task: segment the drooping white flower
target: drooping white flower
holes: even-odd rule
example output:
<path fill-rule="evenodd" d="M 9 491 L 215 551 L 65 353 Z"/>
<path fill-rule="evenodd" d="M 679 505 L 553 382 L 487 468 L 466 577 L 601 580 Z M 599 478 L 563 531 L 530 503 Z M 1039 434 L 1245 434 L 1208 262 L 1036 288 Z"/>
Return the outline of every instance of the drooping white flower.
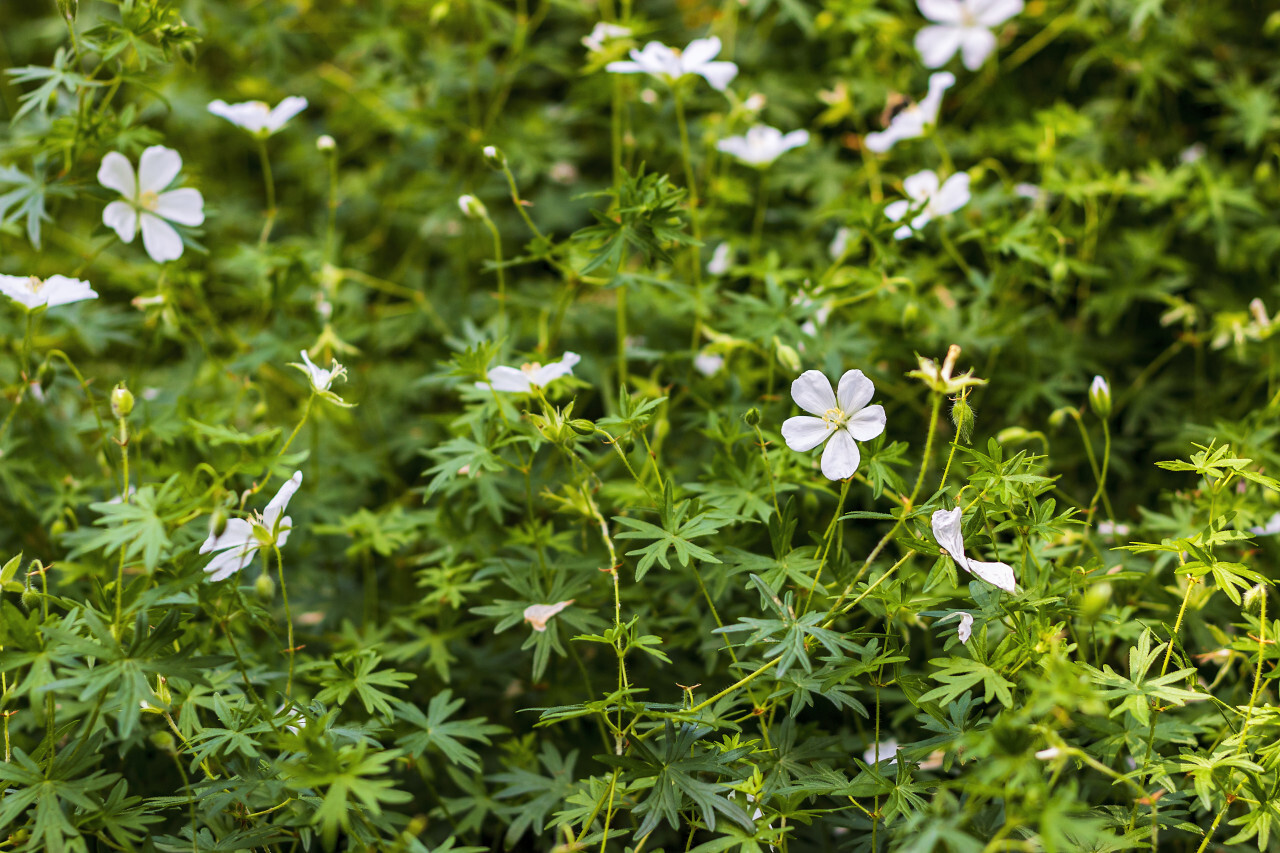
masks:
<path fill-rule="evenodd" d="M 972 628 L 974 620 L 973 616 L 969 613 L 964 611 L 955 611 L 939 619 L 939 624 L 950 621 L 954 618 L 958 616 L 959 623 L 957 627 L 957 636 L 963 644 L 967 644 L 972 634 Z"/>
<path fill-rule="evenodd" d="M 250 519 L 230 518 L 219 535 L 211 531 L 198 553 L 205 554 L 220 551 L 203 570 L 214 582 L 223 580 L 248 566 L 259 550 L 272 544 L 277 548 L 285 545 L 292 526 L 291 518 L 282 516 L 290 500 L 302 482 L 302 472 L 297 472 L 284 483 L 260 515 Z"/>
<path fill-rule="evenodd" d="M 231 122 L 256 137 L 265 138 L 277 132 L 291 119 L 307 107 L 308 103 L 307 98 L 296 96 L 285 97 L 274 109 L 263 101 L 254 101 L 230 104 L 219 99 L 208 104 L 208 111 Z"/>
<path fill-rule="evenodd" d="M 534 631 L 544 632 L 548 621 L 557 614 L 572 604 L 575 600 L 571 599 L 552 604 L 536 604 L 526 607 L 523 613 L 524 620 L 530 623 Z"/>
<path fill-rule="evenodd" d="M 723 356 L 715 353 L 702 352 L 694 357 L 693 362 L 694 369 L 704 376 L 711 377 L 717 374 L 723 367 L 725 360 Z"/>
<path fill-rule="evenodd" d="M 855 441 L 870 441 L 885 431 L 886 415 L 882 405 L 868 405 L 874 395 L 874 384 L 859 370 L 849 370 L 840 377 L 837 391 L 833 392 L 830 382 L 819 370 L 804 371 L 792 384 L 792 396 L 797 406 L 818 417 L 798 416 L 787 418 L 782 427 L 782 434 L 789 448 L 801 452 L 808 451 L 827 441 L 821 460 L 822 473 L 832 481 L 852 477 L 860 464 L 860 453 Z"/>
<path fill-rule="evenodd" d="M 1013 569 L 1007 564 L 1000 562 L 985 562 L 966 558 L 962 534 L 962 511 L 959 506 L 952 510 L 937 510 L 932 514 L 931 525 L 934 539 L 960 567 L 983 580 L 1001 589 L 1011 593 L 1016 592 L 1016 583 Z"/>
<path fill-rule="evenodd" d="M 728 137 L 719 141 L 716 146 L 718 150 L 731 155 L 748 165 L 759 168 L 767 167 L 786 151 L 805 145 L 809 140 L 808 130 L 801 129 L 784 134 L 779 129 L 764 125 L 756 125 L 748 130 L 745 135 Z"/>
<path fill-rule="evenodd" d="M 1045 761 L 1053 760 L 1061 755 L 1061 750 L 1057 747 L 1050 747 L 1040 750 L 1035 753 L 1035 757 L 1040 760 Z"/>
<path fill-rule="evenodd" d="M 113 229 L 125 243 L 132 243 L 140 226 L 146 251 L 153 260 L 160 263 L 178 259 L 183 253 L 183 241 L 169 221 L 189 226 L 198 226 L 204 222 L 203 197 L 197 189 L 184 188 L 165 191 L 182 169 L 182 159 L 176 151 L 162 146 L 152 146 L 143 151 L 136 176 L 130 160 L 118 152 L 111 152 L 104 156 L 97 177 L 101 184 L 120 193 L 124 198 L 107 205 L 103 213 L 103 223 Z"/>
<path fill-rule="evenodd" d="M 580 360 L 580 356 L 572 352 L 566 352 L 560 360 L 544 366 L 536 362 L 524 364 L 520 367 L 500 366 L 492 368 L 487 372 L 488 382 L 477 383 L 477 387 L 484 388 L 491 386 L 494 390 L 521 393 L 530 393 L 534 387 L 545 387 L 557 378 L 572 374 L 572 369 Z"/>
<path fill-rule="evenodd" d="M 1248 530 L 1251 534 L 1260 536 L 1280 534 L 1280 512 L 1276 512 L 1264 525 L 1252 527 Z"/>
<path fill-rule="evenodd" d="M 724 61 L 712 61 L 720 53 L 722 45 L 719 37 L 713 37 L 694 40 L 682 51 L 667 46 L 655 41 L 648 42 L 641 51 L 633 49 L 629 52 L 631 60 L 610 62 L 605 69 L 613 73 L 646 73 L 671 85 L 688 76 L 694 75 L 701 76 L 716 90 L 723 92 L 739 71 L 735 63 Z"/>
<path fill-rule="evenodd" d="M 707 265 L 707 273 L 714 275 L 722 275 L 727 272 L 733 260 L 731 245 L 727 242 L 721 242 L 713 252 L 712 256 Z"/>
<path fill-rule="evenodd" d="M 920 137 L 924 135 L 926 128 L 935 124 L 945 91 L 955 83 L 955 76 L 949 72 L 938 72 L 930 76 L 927 95 L 918 103 L 913 103 L 896 113 L 885 130 L 867 134 L 864 140 L 867 149 L 877 153 L 887 152 L 896 142 Z"/>
<path fill-rule="evenodd" d="M 589 34 L 581 39 L 581 43 L 592 53 L 597 53 L 603 50 L 606 42 L 615 39 L 625 38 L 631 35 L 632 31 L 629 27 L 605 22 L 597 22 Z"/>
<path fill-rule="evenodd" d="M 934 218 L 950 214 L 967 204 L 970 199 L 970 175 L 962 172 L 953 175 L 940 185 L 937 174 L 931 170 L 924 170 L 904 179 L 904 190 L 909 198 L 892 202 L 884 208 L 886 216 L 893 222 L 901 221 L 909 212 L 915 212 L 908 225 L 904 224 L 894 232 L 894 238 L 903 239 L 911 236 Z"/>
<path fill-rule="evenodd" d="M 927 68 L 937 68 L 946 64 L 959 49 L 965 67 L 971 71 L 977 71 L 996 48 L 996 38 L 991 30 L 1024 10 L 1024 0 L 916 0 L 922 16 L 934 23 L 921 29 L 915 37 L 915 46 Z"/>
<path fill-rule="evenodd" d="M 88 282 L 60 275 L 51 276 L 43 280 L 35 276 L 22 276 L 0 275 L 0 292 L 9 297 L 29 311 L 58 306 L 99 297 Z"/>
<path fill-rule="evenodd" d="M 952 377 L 961 349 L 959 345 L 951 344 L 941 366 L 936 360 L 918 356 L 918 369 L 907 373 L 908 377 L 921 379 L 932 391 L 949 395 L 960 393 L 967 387 L 987 384 L 987 380 L 974 377 L 972 369 L 962 374 Z"/>
<path fill-rule="evenodd" d="M 315 391 L 320 392 L 328 391 L 334 379 L 345 377 L 346 373 L 345 367 L 333 359 L 330 369 L 322 369 L 315 365 L 309 357 L 308 353 L 305 349 L 300 352 L 304 365 L 299 367 L 306 372 Z"/>
<path fill-rule="evenodd" d="M 894 738 L 890 738 L 870 746 L 863 752 L 863 760 L 869 765 L 874 765 L 882 761 L 888 761 L 889 767 L 897 764 L 897 752 L 900 744 Z"/>

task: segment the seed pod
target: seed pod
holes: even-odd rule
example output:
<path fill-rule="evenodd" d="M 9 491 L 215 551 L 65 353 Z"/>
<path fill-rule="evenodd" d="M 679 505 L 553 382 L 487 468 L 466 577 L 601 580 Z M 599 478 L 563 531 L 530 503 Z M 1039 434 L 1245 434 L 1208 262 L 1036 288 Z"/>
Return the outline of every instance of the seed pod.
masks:
<path fill-rule="evenodd" d="M 133 409 L 135 401 L 134 397 L 124 384 L 120 382 L 112 391 L 110 397 L 110 404 L 113 415 L 118 419 L 127 418 Z"/>
<path fill-rule="evenodd" d="M 264 603 L 269 603 L 273 601 L 276 589 L 276 584 L 269 575 L 264 573 L 260 575 L 255 582 L 255 592 L 259 599 Z"/>

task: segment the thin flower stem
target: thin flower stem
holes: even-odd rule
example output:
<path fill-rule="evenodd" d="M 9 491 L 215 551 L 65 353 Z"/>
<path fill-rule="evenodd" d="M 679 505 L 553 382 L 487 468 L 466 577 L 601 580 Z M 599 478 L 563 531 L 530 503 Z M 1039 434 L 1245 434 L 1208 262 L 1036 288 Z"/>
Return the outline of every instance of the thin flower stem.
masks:
<path fill-rule="evenodd" d="M 328 179 L 328 193 L 326 225 L 323 254 L 324 264 L 332 263 L 334 253 L 336 234 L 336 212 L 339 206 L 337 152 L 335 148 L 326 152 Z"/>
<path fill-rule="evenodd" d="M 293 623 L 287 591 L 287 584 L 283 569 L 283 562 L 281 553 L 277 544 L 273 540 L 272 545 L 272 552 L 275 556 L 283 603 L 285 608 L 287 633 L 287 650 L 289 658 L 288 673 L 285 694 L 286 698 L 290 698 L 295 666 L 295 648 L 293 634 Z"/>
<path fill-rule="evenodd" d="M 751 673 L 708 699 L 689 709 L 688 713 L 694 714 L 702 710 L 750 683 L 756 678 L 770 669 L 781 661 L 781 656 L 773 658 Z"/>
<path fill-rule="evenodd" d="M 625 386 L 628 380 L 627 349 L 626 341 L 628 324 L 627 311 L 627 286 L 623 284 L 616 287 L 616 361 L 617 383 L 620 387 Z"/>
<path fill-rule="evenodd" d="M 1188 575 L 1187 585 L 1166 650 L 1161 670 L 1162 677 L 1167 670 L 1175 641 L 1181 628 L 1192 590 L 1199 579 Z M 1178 560 L 1181 564 L 1181 556 Z"/>
<path fill-rule="evenodd" d="M 769 182 L 769 171 L 766 167 L 760 170 L 755 213 L 751 235 L 750 250 L 751 263 L 755 264 L 759 262 L 766 213 L 768 204 Z"/>
<path fill-rule="evenodd" d="M 692 160 L 691 149 L 681 88 L 678 84 L 672 87 L 675 111 L 680 138 L 682 160 L 689 196 L 689 209 L 691 229 L 694 239 L 689 252 L 695 299 L 695 314 L 691 347 L 696 350 L 702 335 L 704 306 L 703 301 L 701 271 L 701 239 L 699 219 L 699 197 Z"/>
<path fill-rule="evenodd" d="M 482 216 L 483 221 L 492 235 L 494 248 L 495 264 L 498 286 L 499 314 L 499 325 L 504 332 L 507 326 L 506 311 L 506 293 L 501 236 L 499 231 L 489 216 Z"/>
<path fill-rule="evenodd" d="M 1097 489 L 1090 502 L 1087 516 L 1091 521 L 1100 497 L 1101 498 L 1108 518 L 1114 520 L 1114 516 L 1105 487 L 1106 480 L 1111 452 L 1111 439 L 1108 420 L 1103 417 L 1102 422 L 1104 434 L 1104 449 L 1101 467 L 1098 477 L 1098 484 Z"/>
<path fill-rule="evenodd" d="M 275 186 L 265 139 L 259 137 L 257 144 L 264 179 L 267 209 L 266 207 L 264 224 L 259 237 L 259 246 L 265 246 L 270 236 L 277 214 Z"/>
<path fill-rule="evenodd" d="M 757 438 L 757 445 L 759 446 L 764 464 L 770 490 L 771 497 L 776 516 L 780 519 L 781 515 L 775 484 L 775 479 L 767 452 L 767 444 L 760 429 L 758 424 L 752 425 Z"/>
<path fill-rule="evenodd" d="M 118 420 L 120 435 L 117 440 L 120 448 L 121 456 L 122 483 L 121 502 L 126 505 L 130 503 L 129 488 L 130 484 L 128 444 L 129 438 L 126 419 L 122 416 Z M 115 609 L 113 625 L 113 634 L 118 641 L 123 637 L 122 619 L 122 607 L 126 545 L 121 545 L 116 582 Z"/>
<path fill-rule="evenodd" d="M 819 559 L 819 565 L 809 589 L 800 616 L 808 611 L 814 592 L 820 581 L 834 538 L 834 534 L 838 527 L 853 478 L 847 478 L 841 481 L 841 489 L 836 509 L 824 535 L 824 540 Z"/>

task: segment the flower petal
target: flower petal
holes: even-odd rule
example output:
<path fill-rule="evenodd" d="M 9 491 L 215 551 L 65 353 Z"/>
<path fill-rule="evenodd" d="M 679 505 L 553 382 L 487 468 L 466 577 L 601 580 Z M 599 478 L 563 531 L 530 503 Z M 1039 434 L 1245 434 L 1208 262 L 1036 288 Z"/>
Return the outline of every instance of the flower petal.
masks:
<path fill-rule="evenodd" d="M 487 375 L 492 388 L 498 391 L 522 393 L 527 393 L 531 391 L 532 384 L 528 375 L 518 369 L 507 366 L 498 366 L 489 370 Z"/>
<path fill-rule="evenodd" d="M 996 48 L 996 38 L 992 32 L 983 28 L 965 28 L 961 33 L 961 47 L 963 64 L 970 71 L 978 71 Z"/>
<path fill-rule="evenodd" d="M 958 0 L 917 0 L 917 6 L 922 16 L 929 20 L 937 23 L 958 24 L 962 20 L 964 11 L 964 4 Z"/>
<path fill-rule="evenodd" d="M 216 536 L 212 532 L 198 550 L 200 554 L 241 546 L 254 540 L 251 523 L 244 519 L 234 518 L 228 520 L 221 534 Z"/>
<path fill-rule="evenodd" d="M 854 476 L 860 463 L 860 453 L 854 440 L 846 429 L 838 429 L 828 442 L 823 452 L 821 464 L 822 472 L 829 480 L 841 480 Z"/>
<path fill-rule="evenodd" d="M 794 402 L 802 409 L 814 415 L 822 416 L 829 410 L 837 407 L 836 397 L 826 376 L 817 370 L 807 370 L 792 383 L 791 391 Z"/>
<path fill-rule="evenodd" d="M 894 117 L 889 126 L 883 131 L 869 133 L 864 138 L 865 147 L 874 153 L 883 153 L 891 149 L 896 142 L 920 137 L 923 133 L 924 128 L 919 109 L 909 109 Z"/>
<path fill-rule="evenodd" d="M 883 407 L 878 404 L 861 409 L 848 420 L 845 427 L 854 438 L 859 441 L 869 441 L 881 435 L 884 431 L 887 419 Z"/>
<path fill-rule="evenodd" d="M 921 29 L 915 36 L 914 45 L 921 56 L 923 64 L 929 68 L 938 68 L 946 64 L 960 47 L 965 30 L 957 26 L 947 25 L 931 25 Z"/>
<path fill-rule="evenodd" d="M 204 222 L 203 199 L 199 190 L 184 188 L 163 193 L 158 196 L 154 211 L 157 215 L 180 224 L 190 226 L 198 226 Z"/>
<path fill-rule="evenodd" d="M 178 259 L 183 253 L 183 243 L 176 230 L 161 218 L 149 213 L 144 213 L 140 216 L 144 245 L 145 249 L 152 259 L 159 263 Z"/>
<path fill-rule="evenodd" d="M 707 63 L 700 68 L 698 73 L 702 76 L 712 88 L 718 91 L 724 91 L 738 73 L 738 66 L 731 62 L 722 61 Z"/>
<path fill-rule="evenodd" d="M 897 200 L 887 205 L 884 210 L 886 217 L 891 221 L 898 221 L 903 218 L 910 208 L 911 204 L 908 200 Z"/>
<path fill-rule="evenodd" d="M 553 604 L 537 604 L 528 606 L 523 612 L 524 620 L 530 623 L 534 630 L 541 632 L 546 630 L 546 623 L 554 616 L 575 602 L 571 599 Z"/>
<path fill-rule="evenodd" d="M 923 170 L 906 178 L 903 183 L 904 192 L 909 198 L 917 202 L 927 201 L 939 190 L 939 180 L 937 174 L 932 170 Z"/>
<path fill-rule="evenodd" d="M 606 71 L 613 73 L 622 73 L 626 74 L 635 73 L 646 73 L 647 69 L 641 66 L 638 62 L 630 61 L 614 61 L 606 64 Z"/>
<path fill-rule="evenodd" d="M 132 164 L 122 153 L 112 151 L 104 156 L 97 176 L 100 184 L 119 193 L 127 198 L 133 199 L 137 197 L 138 193 L 137 181 Z"/>
<path fill-rule="evenodd" d="M 955 82 L 955 76 L 949 72 L 937 72 L 930 76 L 927 95 L 920 101 L 919 110 L 923 124 L 935 124 L 944 94 Z"/>
<path fill-rule="evenodd" d="M 680 56 L 684 69 L 691 73 L 698 73 L 699 67 L 713 60 L 720 52 L 722 48 L 721 40 L 715 36 L 691 41 L 682 52 Z"/>
<path fill-rule="evenodd" d="M 931 526 L 933 535 L 938 545 L 946 551 L 956 563 L 967 570 L 969 566 L 965 553 L 961 528 L 962 512 L 960 506 L 950 510 L 936 510 L 931 517 Z"/>
<path fill-rule="evenodd" d="M 976 576 L 989 583 L 1007 592 L 1012 593 L 1016 592 L 1016 582 L 1013 570 L 1009 565 L 1001 562 L 986 562 L 974 560 L 968 560 L 968 569 Z"/>
<path fill-rule="evenodd" d="M 114 230 L 123 242 L 130 244 L 136 235 L 138 223 L 137 210 L 125 201 L 113 201 L 107 205 L 103 212 L 103 223 Z"/>
<path fill-rule="evenodd" d="M 0 275 L 0 292 L 29 309 L 37 308 L 44 304 L 43 296 L 32 288 L 31 277 L 23 276 Z"/>
<path fill-rule="evenodd" d="M 996 27 L 1024 10 L 1024 0 L 970 0 L 970 11 L 977 23 L 985 27 Z"/>
<path fill-rule="evenodd" d="M 162 146 L 152 146 L 143 151 L 140 160 L 138 172 L 138 187 L 140 193 L 149 192 L 159 193 L 171 184 L 181 170 L 182 160 L 179 154 L 172 149 Z"/>
<path fill-rule="evenodd" d="M 227 579 L 237 572 L 247 567 L 253 560 L 260 546 L 255 541 L 223 552 L 215 557 L 203 569 L 210 577 L 210 582 L 217 582 Z"/>
<path fill-rule="evenodd" d="M 874 395 L 874 384 L 865 376 L 861 370 L 854 369 L 845 372 L 841 377 L 838 384 L 837 398 L 839 407 L 846 415 L 851 415 L 857 412 L 868 404 Z"/>
<path fill-rule="evenodd" d="M 309 103 L 305 97 L 295 96 L 290 96 L 285 98 L 274 108 L 270 112 L 266 127 L 270 133 L 274 133 L 283 127 L 283 125 L 307 107 Z"/>
<path fill-rule="evenodd" d="M 79 301 L 97 298 L 98 294 L 94 291 L 88 282 L 60 275 L 54 275 L 45 280 L 41 289 L 44 293 L 45 304 L 50 307 L 72 303 Z"/>
<path fill-rule="evenodd" d="M 263 520 L 268 528 L 274 528 L 277 520 L 287 507 L 289 502 L 300 486 L 304 475 L 299 471 L 283 483 L 275 495 L 262 512 Z"/>
<path fill-rule="evenodd" d="M 971 176 L 963 172 L 951 176 L 938 190 L 932 199 L 930 207 L 933 214 L 939 216 L 952 213 L 967 204 L 971 198 L 970 191 Z"/>
<path fill-rule="evenodd" d="M 561 377 L 572 373 L 572 369 L 580 360 L 580 356 L 572 352 L 566 352 L 559 361 L 548 364 L 534 371 L 530 379 L 532 383 L 544 387 L 554 380 Z"/>
<path fill-rule="evenodd" d="M 782 426 L 781 432 L 788 447 L 793 451 L 804 452 L 812 449 L 822 443 L 835 431 L 835 427 L 830 423 L 820 418 L 805 416 L 796 416 L 787 419 Z"/>
<path fill-rule="evenodd" d="M 971 637 L 973 624 L 974 620 L 971 614 L 966 612 L 961 614 L 960 619 L 960 623 L 957 629 L 957 635 L 962 644 L 966 644 Z"/>

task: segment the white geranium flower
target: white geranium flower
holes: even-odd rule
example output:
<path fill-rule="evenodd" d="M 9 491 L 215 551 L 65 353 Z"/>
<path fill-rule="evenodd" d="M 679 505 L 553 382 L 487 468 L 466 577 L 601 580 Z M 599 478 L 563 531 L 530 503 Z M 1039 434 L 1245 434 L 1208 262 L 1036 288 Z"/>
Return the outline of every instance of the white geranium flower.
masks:
<path fill-rule="evenodd" d="M 916 0 L 922 16 L 935 23 L 922 29 L 915 36 L 915 45 L 926 67 L 937 68 L 946 64 L 959 49 L 965 67 L 971 71 L 977 71 L 996 48 L 996 38 L 991 29 L 1000 25 L 1024 9 L 1024 0 Z"/>
<path fill-rule="evenodd" d="M 963 611 L 955 611 L 941 618 L 938 623 L 948 622 L 954 617 L 958 617 L 959 621 L 957 628 L 957 636 L 963 644 L 967 644 L 972 634 L 972 628 L 974 621 L 973 616 L 967 612 Z"/>
<path fill-rule="evenodd" d="M 894 201 L 885 207 L 885 214 L 893 222 L 901 221 L 910 211 L 916 211 L 909 223 L 895 230 L 894 238 L 903 239 L 911 236 L 934 218 L 947 215 L 963 207 L 970 199 L 970 175 L 962 172 L 953 175 L 940 185 L 937 174 L 931 170 L 924 170 L 904 179 L 904 190 L 910 199 Z"/>
<path fill-rule="evenodd" d="M 715 353 L 702 352 L 695 356 L 693 360 L 693 365 L 694 369 L 704 376 L 711 377 L 717 374 L 723 367 L 725 360 L 723 356 Z"/>
<path fill-rule="evenodd" d="M 830 382 L 819 370 L 808 370 L 792 383 L 792 397 L 798 406 L 818 417 L 798 416 L 787 419 L 782 426 L 782 434 L 789 448 L 801 452 L 808 451 L 827 441 L 821 460 L 822 473 L 831 480 L 840 480 L 852 477 L 860 464 L 860 454 L 855 441 L 869 441 L 883 433 L 887 416 L 881 405 L 867 406 L 874 395 L 874 384 L 859 370 L 846 371 L 840 378 L 837 391 L 833 392 Z"/>
<path fill-rule="evenodd" d="M 272 108 L 265 102 L 255 101 L 229 104 L 219 99 L 208 104 L 208 111 L 231 122 L 256 137 L 265 138 L 277 132 L 291 119 L 307 107 L 309 103 L 305 97 L 291 96 L 282 100 L 276 107 Z"/>
<path fill-rule="evenodd" d="M 1000 562 L 985 562 L 966 558 L 961 529 L 962 513 L 960 507 L 950 510 L 936 510 L 931 517 L 931 525 L 934 539 L 960 567 L 999 588 L 1011 593 L 1016 592 L 1016 583 L 1013 569 L 1007 564 Z"/>
<path fill-rule="evenodd" d="M 300 353 L 304 365 L 292 365 L 304 371 L 308 376 L 314 390 L 318 392 L 329 391 L 332 382 L 336 379 L 345 377 L 346 373 L 345 367 L 333 359 L 330 369 L 322 369 L 315 365 L 309 357 L 308 352 L 304 349 Z"/>
<path fill-rule="evenodd" d="M 930 76 L 927 95 L 918 103 L 913 103 L 896 113 L 885 130 L 867 134 L 864 141 L 867 148 L 876 153 L 883 153 L 889 150 L 896 142 L 920 137 L 924 135 L 926 128 L 935 125 L 945 91 L 955 84 L 955 76 L 949 72 L 938 72 Z"/>
<path fill-rule="evenodd" d="M 524 620 L 530 623 L 534 631 L 544 632 L 548 621 L 575 601 L 571 599 L 552 604 L 538 604 L 527 606 L 523 613 Z"/>
<path fill-rule="evenodd" d="M 90 299 L 96 299 L 98 295 L 87 281 L 56 275 L 43 280 L 35 276 L 22 276 L 0 275 L 0 292 L 9 297 L 30 311 L 42 308 L 48 308 Z"/>
<path fill-rule="evenodd" d="M 1249 528 L 1249 532 L 1254 535 L 1265 536 L 1280 534 L 1280 512 L 1276 512 L 1264 525 Z"/>
<path fill-rule="evenodd" d="M 183 241 L 169 221 L 189 226 L 198 226 L 204 222 L 203 197 L 197 189 L 185 188 L 163 191 L 174 181 L 182 167 L 181 157 L 176 151 L 162 146 L 152 146 L 142 152 L 137 175 L 129 159 L 118 152 L 110 152 L 104 157 L 98 173 L 98 181 L 104 186 L 120 193 L 125 199 L 107 204 L 103 214 L 103 223 L 116 231 L 122 241 L 131 244 L 140 226 L 145 249 L 152 259 L 160 263 L 178 259 L 183 253 Z"/>
<path fill-rule="evenodd" d="M 809 140 L 808 130 L 801 129 L 784 134 L 778 129 L 765 125 L 756 125 L 748 130 L 744 136 L 732 136 L 719 141 L 716 146 L 718 150 L 731 155 L 748 165 L 759 168 L 767 167 L 786 151 L 805 145 Z"/>
<path fill-rule="evenodd" d="M 723 92 L 739 71 L 735 63 L 724 61 L 711 61 L 720 53 L 722 45 L 719 37 L 713 37 L 694 40 L 682 51 L 667 46 L 655 41 L 648 42 L 641 51 L 633 49 L 629 52 L 632 61 L 617 61 L 607 64 L 606 70 L 613 73 L 646 73 L 672 85 L 691 75 L 701 76 L 716 90 Z"/>
<path fill-rule="evenodd" d="M 707 273 L 714 275 L 722 275 L 727 272 L 733 260 L 732 251 L 730 244 L 726 242 L 721 242 L 713 252 L 712 256 L 707 265 Z"/>
<path fill-rule="evenodd" d="M 611 40 L 629 37 L 633 31 L 628 27 L 599 21 L 593 28 L 589 35 L 582 38 L 581 43 L 592 53 L 597 53 L 603 50 L 605 43 Z"/>
<path fill-rule="evenodd" d="M 863 758 L 866 763 L 873 766 L 882 761 L 888 761 L 888 765 L 893 767 L 897 762 L 897 752 L 900 744 L 892 737 L 871 746 L 864 751 Z"/>
<path fill-rule="evenodd" d="M 204 569 L 213 582 L 224 580 L 249 565 L 259 550 L 272 544 L 283 548 L 291 529 L 291 518 L 282 516 L 290 500 L 302 482 L 302 472 L 297 472 L 285 482 L 260 515 L 250 519 L 233 518 L 228 520 L 221 534 L 215 535 L 212 531 L 198 552 L 204 554 L 221 551 Z"/>
<path fill-rule="evenodd" d="M 580 356 L 572 352 L 566 352 L 560 361 L 550 363 L 544 366 L 536 362 L 523 364 L 520 368 L 505 366 L 494 367 L 487 372 L 488 382 L 478 382 L 477 387 L 486 388 L 491 385 L 494 390 L 521 393 L 530 393 L 534 387 L 545 387 L 557 378 L 572 374 L 572 369 L 580 360 Z"/>

